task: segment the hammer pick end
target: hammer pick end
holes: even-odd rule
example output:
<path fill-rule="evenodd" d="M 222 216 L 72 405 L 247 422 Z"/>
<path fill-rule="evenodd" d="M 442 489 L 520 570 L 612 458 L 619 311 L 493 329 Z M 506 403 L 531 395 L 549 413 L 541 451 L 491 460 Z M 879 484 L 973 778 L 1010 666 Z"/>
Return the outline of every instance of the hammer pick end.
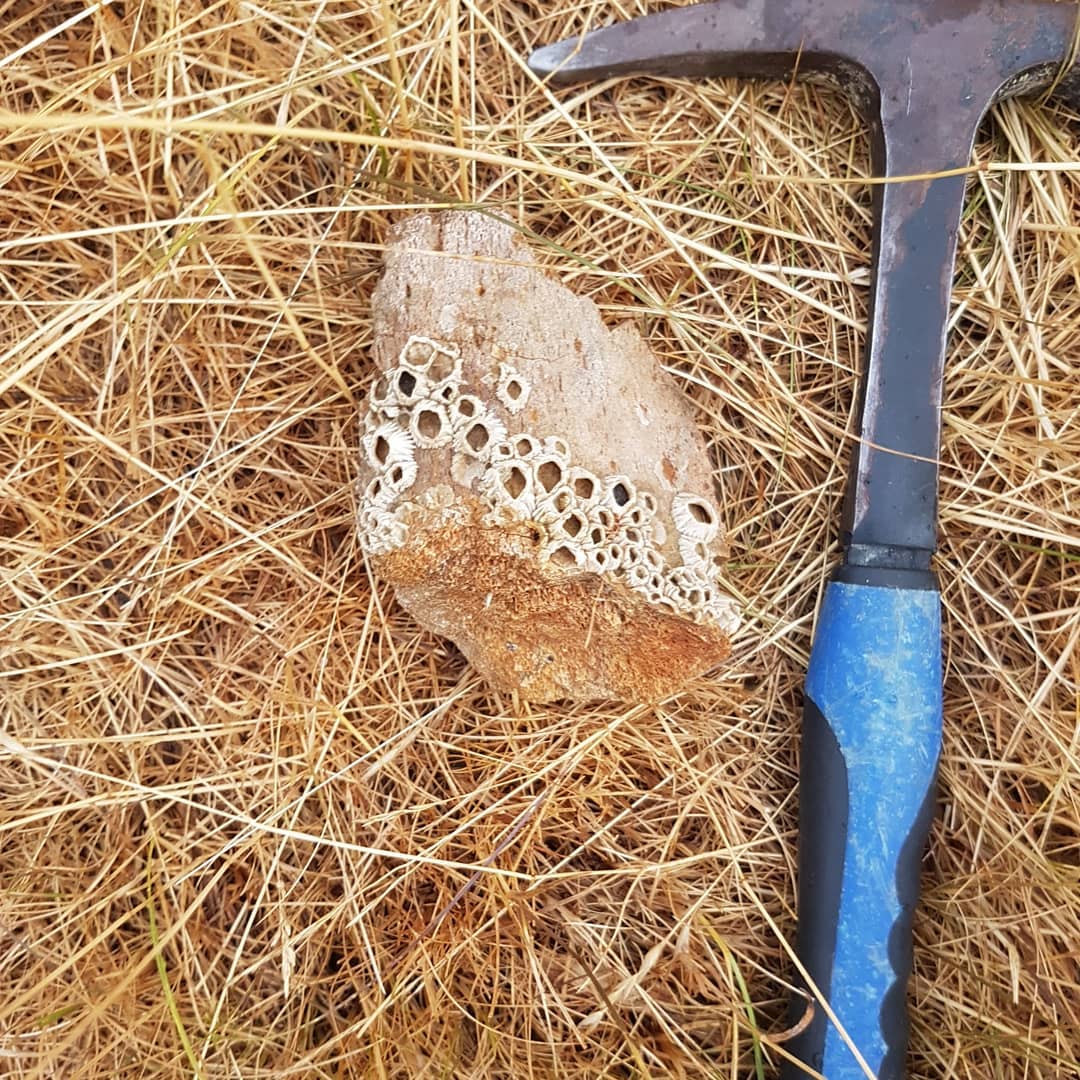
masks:
<path fill-rule="evenodd" d="M 556 82 L 567 82 L 579 80 L 586 76 L 587 72 L 581 70 L 586 65 L 575 63 L 583 37 L 568 39 L 539 48 L 530 55 L 527 62 L 530 69 L 540 78 L 550 78 Z"/>

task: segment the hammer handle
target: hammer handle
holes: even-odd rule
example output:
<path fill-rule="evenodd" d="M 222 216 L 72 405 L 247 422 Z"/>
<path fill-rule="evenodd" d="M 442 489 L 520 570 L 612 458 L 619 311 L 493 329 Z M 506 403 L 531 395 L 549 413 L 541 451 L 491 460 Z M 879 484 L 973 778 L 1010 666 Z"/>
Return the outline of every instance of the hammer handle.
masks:
<path fill-rule="evenodd" d="M 932 812 L 934 781 L 940 751 L 942 711 L 940 601 L 935 579 L 929 571 L 843 567 L 827 588 L 808 667 L 801 760 L 798 951 L 803 965 L 871 1072 L 865 1072 L 817 999 L 811 1024 L 790 1045 L 793 1054 L 830 1080 L 901 1080 L 908 1034 L 906 987 L 912 960 L 912 916 L 918 893 L 919 866 Z M 792 1013 L 802 1017 L 810 1005 L 805 997 L 795 996 Z M 787 1066 L 784 1080 L 806 1075 L 799 1067 Z"/>

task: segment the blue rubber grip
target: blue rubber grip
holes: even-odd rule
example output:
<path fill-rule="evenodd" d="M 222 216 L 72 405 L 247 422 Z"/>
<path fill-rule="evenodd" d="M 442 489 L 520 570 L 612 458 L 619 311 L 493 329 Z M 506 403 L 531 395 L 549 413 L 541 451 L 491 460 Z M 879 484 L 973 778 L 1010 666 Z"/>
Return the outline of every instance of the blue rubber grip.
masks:
<path fill-rule="evenodd" d="M 877 1080 L 902 1080 L 908 1035 L 906 985 L 911 967 L 911 921 L 918 894 L 919 866 L 929 826 L 941 739 L 941 641 L 939 593 L 930 572 L 883 572 L 888 585 L 833 581 L 827 587 L 807 675 L 800 790 L 799 957 Z M 866 1074 L 818 1002 L 813 1021 L 790 1045 L 791 1052 L 830 1080 L 863 1080 Z M 795 998 L 792 1014 L 805 1014 L 806 998 Z M 804 1069 L 787 1065 L 783 1077 L 805 1076 Z"/>

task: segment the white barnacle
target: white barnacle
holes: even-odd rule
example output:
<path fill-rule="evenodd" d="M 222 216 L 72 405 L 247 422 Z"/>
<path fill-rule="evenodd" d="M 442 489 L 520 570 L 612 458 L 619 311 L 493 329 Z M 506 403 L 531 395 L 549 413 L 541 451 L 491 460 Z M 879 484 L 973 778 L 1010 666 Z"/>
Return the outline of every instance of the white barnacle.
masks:
<path fill-rule="evenodd" d="M 520 462 L 509 460 L 492 465 L 485 471 L 478 484 L 479 490 L 493 507 L 508 507 L 525 516 L 531 516 L 534 509 L 534 503 L 531 474 L 526 465 Z"/>
<path fill-rule="evenodd" d="M 452 405 L 456 400 L 458 396 L 460 383 L 453 380 L 446 380 L 441 383 L 434 386 L 429 396 L 434 400 L 447 405 Z"/>
<path fill-rule="evenodd" d="M 418 465 L 414 458 L 410 457 L 391 462 L 379 478 L 392 493 L 392 497 L 396 498 L 412 487 L 416 480 L 418 472 Z"/>
<path fill-rule="evenodd" d="M 454 435 L 454 451 L 484 460 L 491 459 L 496 447 L 503 444 L 506 434 L 505 426 L 500 418 L 489 412 L 484 412 L 471 419 L 468 423 L 457 428 Z M 499 460 L 509 460 L 513 455 L 509 453 Z"/>
<path fill-rule="evenodd" d="M 361 513 L 359 520 L 359 538 L 362 549 L 368 554 L 383 555 L 403 546 L 407 538 L 407 525 L 388 510 L 373 506 Z"/>
<path fill-rule="evenodd" d="M 395 492 L 384 480 L 381 476 L 376 475 L 368 483 L 360 494 L 360 506 L 362 511 L 373 508 L 387 508 L 395 497 Z"/>
<path fill-rule="evenodd" d="M 586 550 L 586 565 L 589 570 L 598 573 L 602 573 L 615 569 L 607 545 L 593 547 Z"/>
<path fill-rule="evenodd" d="M 645 490 L 641 490 L 638 494 L 638 502 L 646 514 L 650 516 L 655 515 L 657 508 L 657 501 L 655 496 L 652 492 Z"/>
<path fill-rule="evenodd" d="M 490 458 L 492 464 L 499 464 L 506 461 L 510 461 L 516 459 L 516 453 L 512 443 L 504 439 L 495 442 L 491 449 Z"/>
<path fill-rule="evenodd" d="M 605 505 L 617 514 L 627 512 L 636 499 L 636 488 L 627 476 L 616 475 L 605 478 L 603 487 L 602 500 Z"/>
<path fill-rule="evenodd" d="M 426 374 L 437 391 L 460 384 L 462 376 L 462 360 L 459 348 L 454 344 L 434 343 L 434 353 L 428 365 Z"/>
<path fill-rule="evenodd" d="M 674 598 L 665 593 L 661 593 L 651 600 L 652 603 L 669 614 L 676 615 L 680 614 L 677 603 Z"/>
<path fill-rule="evenodd" d="M 409 431 L 396 421 L 390 420 L 378 423 L 373 429 L 363 436 L 361 442 L 367 461 L 373 469 L 382 470 L 389 467 L 392 463 L 414 457 L 416 443 Z"/>
<path fill-rule="evenodd" d="M 579 467 L 573 467 L 568 472 L 567 483 L 574 495 L 577 509 L 588 511 L 597 504 L 602 490 L 600 482 L 596 476 L 587 470 Z"/>
<path fill-rule="evenodd" d="M 396 369 L 380 374 L 373 384 L 369 392 L 369 408 L 375 412 L 391 418 L 396 417 L 401 410 L 394 389 L 393 378 Z"/>
<path fill-rule="evenodd" d="M 512 415 L 519 413 L 525 406 L 532 388 L 527 380 L 510 364 L 502 363 L 499 370 L 499 376 L 496 388 L 496 396 Z"/>
<path fill-rule="evenodd" d="M 462 394 L 455 399 L 449 409 L 450 421 L 455 434 L 467 427 L 476 420 L 487 415 L 488 411 L 484 402 L 478 397 L 471 394 Z"/>
<path fill-rule="evenodd" d="M 651 571 L 642 563 L 638 562 L 625 568 L 625 578 L 628 585 L 637 590 L 648 590 L 650 587 Z"/>
<path fill-rule="evenodd" d="M 558 523 L 561 516 L 560 511 L 556 509 L 553 500 L 548 496 L 542 496 L 535 499 L 532 513 L 535 520 L 546 526 L 552 526 Z"/>
<path fill-rule="evenodd" d="M 607 541 L 607 536 L 605 530 L 590 520 L 588 530 L 586 534 L 586 540 L 591 547 L 599 547 L 605 545 Z"/>
<path fill-rule="evenodd" d="M 549 542 L 544 549 L 542 555 L 549 563 L 562 569 L 571 570 L 583 570 L 586 566 L 586 555 L 580 545 L 565 539 L 556 539 Z"/>
<path fill-rule="evenodd" d="M 681 560 L 685 566 L 707 570 L 711 568 L 712 554 L 706 541 L 680 533 L 678 543 Z"/>
<path fill-rule="evenodd" d="M 542 444 L 533 436 L 527 433 L 521 433 L 510 438 L 515 458 L 524 461 L 529 461 L 540 453 Z"/>
<path fill-rule="evenodd" d="M 554 520 L 559 519 L 573 507 L 574 503 L 573 494 L 567 485 L 560 484 L 548 491 L 541 479 L 540 470 L 534 470 L 535 483 L 534 488 L 537 492 L 537 509 Z"/>
<path fill-rule="evenodd" d="M 371 505 L 361 496 L 357 518 L 359 533 L 361 540 L 368 534 L 378 528 L 378 518 L 377 513 L 381 508 Z"/>
<path fill-rule="evenodd" d="M 439 345 L 431 339 L 420 335 L 411 335 L 399 354 L 399 366 L 410 369 L 421 374 L 427 374 Z"/>
<path fill-rule="evenodd" d="M 404 408 L 409 408 L 430 395 L 433 388 L 432 384 L 426 375 L 416 373 L 406 368 L 397 368 L 390 372 L 390 394 L 395 405 Z"/>
<path fill-rule="evenodd" d="M 453 436 L 449 418 L 446 407 L 437 402 L 428 400 L 418 404 L 412 412 L 409 425 L 410 432 L 417 446 L 426 449 L 435 449 L 449 444 Z"/>
<path fill-rule="evenodd" d="M 622 567 L 625 553 L 624 547 L 617 543 L 611 543 L 607 545 L 607 551 L 609 562 L 609 569 L 614 570 L 618 569 Z"/>
<path fill-rule="evenodd" d="M 548 436 L 543 439 L 543 448 L 546 452 L 562 459 L 564 465 L 568 464 L 570 456 L 570 451 L 569 446 L 565 439 L 558 436 Z"/>
<path fill-rule="evenodd" d="M 575 509 L 569 509 L 556 519 L 551 531 L 554 536 L 563 538 L 580 546 L 585 542 L 588 536 L 588 521 L 584 514 Z"/>
<path fill-rule="evenodd" d="M 539 496 L 553 494 L 556 490 L 564 487 L 567 470 L 564 460 L 541 450 L 539 454 L 530 461 L 536 483 L 536 490 Z"/>
<path fill-rule="evenodd" d="M 693 613 L 692 607 L 684 593 L 669 586 L 665 594 L 679 612 L 684 615 L 692 617 Z"/>
<path fill-rule="evenodd" d="M 683 536 L 708 542 L 716 537 L 719 527 L 715 511 L 703 498 L 689 493 L 677 493 L 672 500 L 672 517 L 677 530 Z"/>
<path fill-rule="evenodd" d="M 738 629 L 741 621 L 739 610 L 737 605 L 731 598 L 719 597 L 705 608 L 705 615 L 719 627 L 724 633 L 732 634 Z"/>

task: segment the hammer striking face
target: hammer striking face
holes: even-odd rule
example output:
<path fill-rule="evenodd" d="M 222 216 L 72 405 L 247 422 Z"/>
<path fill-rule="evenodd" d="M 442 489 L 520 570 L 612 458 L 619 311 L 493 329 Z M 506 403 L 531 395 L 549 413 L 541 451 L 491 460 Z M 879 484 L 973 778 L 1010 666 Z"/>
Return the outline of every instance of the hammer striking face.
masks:
<path fill-rule="evenodd" d="M 842 526 L 845 560 L 826 590 L 808 670 L 801 769 L 799 951 L 816 1003 L 811 1021 L 790 1047 L 797 1058 L 833 1080 L 870 1076 L 891 1080 L 902 1076 L 907 1034 L 905 987 L 911 964 L 911 916 L 917 898 L 919 862 L 928 829 L 941 736 L 940 614 L 936 581 L 928 566 L 935 546 L 937 463 L 946 326 L 965 176 L 977 129 L 991 104 L 1010 95 L 1048 90 L 1080 100 L 1080 71 L 1075 67 L 1080 9 L 1074 0 L 720 0 L 632 20 L 537 50 L 528 63 L 557 84 L 639 73 L 684 77 L 806 78 L 835 85 L 851 95 L 870 129 L 875 177 L 871 301 L 861 379 L 861 405 Z M 808 1006 L 802 997 L 794 1005 L 800 1017 Z"/>

